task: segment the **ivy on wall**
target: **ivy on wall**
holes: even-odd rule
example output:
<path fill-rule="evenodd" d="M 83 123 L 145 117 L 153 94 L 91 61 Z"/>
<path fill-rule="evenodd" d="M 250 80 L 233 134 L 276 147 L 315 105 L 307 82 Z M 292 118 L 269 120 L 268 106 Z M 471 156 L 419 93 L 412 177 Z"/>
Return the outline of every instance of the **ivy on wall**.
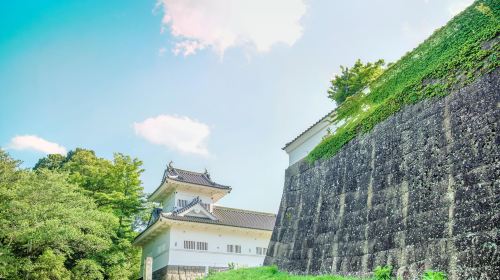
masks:
<path fill-rule="evenodd" d="M 319 159 L 332 157 L 346 144 L 358 135 L 371 131 L 378 124 L 397 112 L 406 105 L 414 104 L 425 99 L 447 95 L 454 89 L 470 84 L 478 77 L 498 67 L 500 22 L 500 0 L 479 0 L 453 19 L 445 26 L 435 31 L 433 35 L 412 51 L 403 56 L 400 60 L 392 65 L 377 79 L 370 86 L 370 93 L 360 92 L 347 98 L 337 109 L 333 121 L 346 120 L 345 124 L 315 147 L 306 158 L 310 163 Z"/>

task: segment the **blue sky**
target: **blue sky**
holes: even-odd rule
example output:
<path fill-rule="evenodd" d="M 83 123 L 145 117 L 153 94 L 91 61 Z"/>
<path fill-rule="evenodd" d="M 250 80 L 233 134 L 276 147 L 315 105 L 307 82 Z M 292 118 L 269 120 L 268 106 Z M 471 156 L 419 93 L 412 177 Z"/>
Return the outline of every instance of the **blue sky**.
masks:
<path fill-rule="evenodd" d="M 230 8 L 223 4 L 228 0 L 208 1 L 163 0 L 159 5 L 154 1 L 103 1 L 99 0 L 73 1 L 38 0 L 34 1 L 1 1 L 0 6 L 0 93 L 2 105 L 0 112 L 0 146 L 30 167 L 47 152 L 61 152 L 79 147 L 94 149 L 99 156 L 110 158 L 114 152 L 121 152 L 144 160 L 143 186 L 149 193 L 157 187 L 166 164 L 172 159 L 178 168 L 202 171 L 206 166 L 215 181 L 233 186 L 233 192 L 221 201 L 223 205 L 266 211 L 277 211 L 282 191 L 287 156 L 281 149 L 283 145 L 335 106 L 325 95 L 329 80 L 341 65 L 350 65 L 358 58 L 371 61 L 381 58 L 394 61 L 411 49 L 469 4 L 470 0 L 424 0 L 326 1 L 312 0 L 234 1 Z"/>

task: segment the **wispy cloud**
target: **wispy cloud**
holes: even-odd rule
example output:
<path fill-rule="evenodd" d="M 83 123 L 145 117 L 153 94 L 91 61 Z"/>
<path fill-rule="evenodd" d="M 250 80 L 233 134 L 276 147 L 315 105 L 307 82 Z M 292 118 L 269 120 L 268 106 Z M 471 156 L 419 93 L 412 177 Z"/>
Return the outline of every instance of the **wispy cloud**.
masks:
<path fill-rule="evenodd" d="M 10 142 L 7 146 L 8 149 L 19 150 L 30 150 L 42 152 L 46 154 L 58 154 L 65 155 L 67 152 L 66 148 L 56 143 L 48 141 L 42 138 L 35 135 L 24 135 L 20 136 L 16 136 L 12 138 Z"/>
<path fill-rule="evenodd" d="M 209 156 L 209 152 L 207 148 L 207 141 L 210 134 L 210 130 L 209 126 L 205 124 L 185 116 L 165 115 L 159 115 L 155 117 L 148 118 L 141 122 L 137 122 L 133 124 L 135 133 L 145 139 L 154 144 L 160 145 L 180 152 L 205 156 Z"/>
<path fill-rule="evenodd" d="M 259 52 L 267 52 L 275 43 L 283 43 L 291 46 L 301 37 L 303 30 L 300 21 L 306 11 L 304 0 L 200 0 L 195 1 L 183 0 L 159 0 L 158 5 L 162 8 L 164 13 L 162 30 L 169 28 L 172 35 L 178 39 L 172 51 L 176 54 L 191 55 L 202 49 L 209 48 L 221 55 L 230 47 L 251 45 Z"/>

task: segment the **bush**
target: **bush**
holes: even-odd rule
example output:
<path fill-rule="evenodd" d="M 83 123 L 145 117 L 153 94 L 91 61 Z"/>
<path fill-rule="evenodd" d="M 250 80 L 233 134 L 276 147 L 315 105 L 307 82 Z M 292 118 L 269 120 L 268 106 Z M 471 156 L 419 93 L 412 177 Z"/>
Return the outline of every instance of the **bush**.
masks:
<path fill-rule="evenodd" d="M 375 268 L 374 275 L 374 279 L 377 280 L 389 280 L 392 278 L 391 274 L 392 276 L 393 267 L 389 265 L 387 266 L 378 266 Z"/>
<path fill-rule="evenodd" d="M 446 274 L 442 272 L 434 271 L 430 270 L 425 272 L 422 279 L 425 280 L 446 280 L 447 278 Z"/>

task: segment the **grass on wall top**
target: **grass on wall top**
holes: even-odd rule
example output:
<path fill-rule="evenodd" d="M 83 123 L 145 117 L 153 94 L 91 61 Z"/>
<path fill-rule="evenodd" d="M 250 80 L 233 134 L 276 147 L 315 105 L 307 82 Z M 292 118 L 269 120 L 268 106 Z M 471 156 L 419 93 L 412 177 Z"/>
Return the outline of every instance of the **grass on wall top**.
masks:
<path fill-rule="evenodd" d="M 376 80 L 370 86 L 370 91 L 367 95 L 362 92 L 347 98 L 337 109 L 333 122 L 346 121 L 336 132 L 326 138 L 311 151 L 307 158 L 310 163 L 320 159 L 332 157 L 346 144 L 358 135 L 372 130 L 374 126 L 400 110 L 405 105 L 413 104 L 428 98 L 447 95 L 452 89 L 469 84 L 476 78 L 491 71 L 499 66 L 498 56 L 499 52 L 500 14 L 500 0 L 480 0 L 455 17 L 443 27 L 435 31 L 433 35 L 390 67 Z"/>

